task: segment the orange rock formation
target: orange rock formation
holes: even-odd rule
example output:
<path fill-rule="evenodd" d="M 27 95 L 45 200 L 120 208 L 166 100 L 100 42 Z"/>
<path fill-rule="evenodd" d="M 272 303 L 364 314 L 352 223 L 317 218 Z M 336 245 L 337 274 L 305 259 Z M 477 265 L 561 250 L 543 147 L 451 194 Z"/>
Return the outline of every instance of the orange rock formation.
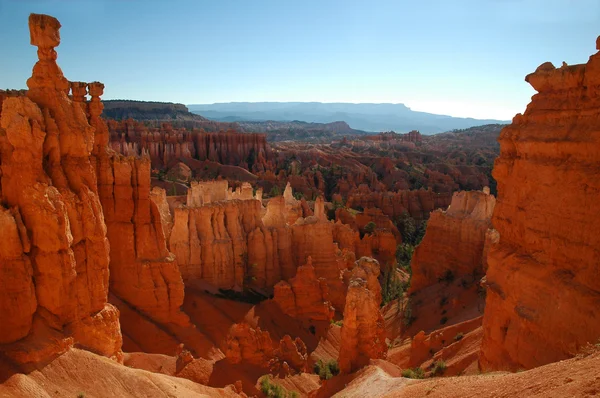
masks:
<path fill-rule="evenodd" d="M 411 262 L 412 275 L 410 291 L 414 292 L 434 284 L 447 277 L 451 274 L 452 278 L 468 275 L 481 276 L 485 273 L 483 269 L 486 234 L 491 225 L 491 216 L 496 201 L 493 195 L 489 195 L 489 190 L 485 192 L 475 191 L 462 191 L 454 194 L 452 202 L 447 211 L 438 210 L 431 213 L 424 238 L 416 249 Z"/>
<path fill-rule="evenodd" d="M 208 133 L 201 129 L 174 128 L 168 123 L 162 123 L 159 128 L 148 127 L 142 123 L 130 119 L 121 121 L 110 120 L 108 124 L 110 135 L 110 145 L 113 150 L 127 156 L 136 156 L 149 155 L 153 167 L 166 167 L 174 160 L 183 158 L 214 161 L 223 164 L 239 166 L 256 171 L 264 171 L 271 154 L 266 141 L 266 135 L 257 133 L 239 133 L 232 130 L 213 133 Z"/>
<path fill-rule="evenodd" d="M 597 342 L 600 337 L 600 318 L 596 315 L 600 304 L 599 252 L 600 244 L 600 230 L 597 218 L 600 213 L 600 203 L 597 199 L 600 137 L 598 133 L 598 113 L 600 109 L 600 52 L 591 56 L 587 64 L 556 68 L 550 63 L 543 64 L 525 79 L 538 93 L 534 95 L 524 114 L 516 115 L 511 125 L 503 129 L 499 139 L 502 153 L 496 161 L 493 174 L 498 183 L 498 202 L 493 217 L 493 223 L 500 235 L 500 242 L 490 249 L 488 258 L 486 311 L 483 324 L 484 334 L 480 364 L 484 370 L 531 368 L 570 357 L 588 342 Z"/>
<path fill-rule="evenodd" d="M 341 311 L 344 301 L 346 287 L 340 276 L 341 271 L 346 268 L 346 261 L 340 255 L 333 240 L 333 223 L 327 221 L 324 211 L 324 204 L 318 200 L 315 208 L 316 214 L 305 217 L 299 201 L 279 197 L 269 200 L 264 216 L 260 201 L 252 198 L 252 187 L 228 194 L 227 181 L 222 182 L 194 183 L 188 193 L 188 204 L 173 207 L 173 228 L 170 233 L 169 246 L 177 258 L 184 280 L 203 280 L 217 287 L 227 289 L 260 288 L 272 288 L 278 281 L 291 279 L 296 273 L 297 266 L 305 264 L 310 256 L 317 277 L 326 279 L 329 290 L 330 301 Z"/>
<path fill-rule="evenodd" d="M 121 336 L 117 310 L 107 302 L 109 271 L 109 244 L 91 154 L 94 147 L 95 128 L 90 124 L 82 106 L 68 97 L 70 85 L 56 63 L 57 54 L 54 48 L 60 44 L 59 22 L 51 16 L 32 14 L 29 19 L 31 44 L 38 47 L 38 61 L 29 80 L 27 96 L 13 96 L 3 100 L 0 118 L 0 155 L 2 208 L 0 213 L 2 241 L 0 253 L 3 265 L 0 274 L 0 321 L 2 326 L 1 343 L 10 343 L 24 338 L 15 350 L 9 349 L 5 352 L 19 362 L 37 362 L 69 347 L 69 339 L 62 343 L 50 343 L 61 339 L 53 332 L 44 332 L 45 327 L 60 331 L 73 337 L 78 344 L 94 352 L 121 359 Z"/>
<path fill-rule="evenodd" d="M 440 208 L 445 209 L 450 203 L 451 199 L 451 195 L 447 193 L 435 193 L 430 190 L 403 190 L 396 192 L 373 192 L 366 186 L 361 185 L 358 189 L 350 192 L 347 201 L 347 206 L 354 208 L 359 206 L 366 209 L 371 207 L 381 209 L 382 213 L 392 218 L 401 216 L 405 213 L 416 219 L 426 219 L 431 211 Z"/>
<path fill-rule="evenodd" d="M 334 310 L 329 301 L 329 296 L 327 283 L 325 279 L 316 277 L 315 270 L 313 266 L 311 257 L 308 257 L 307 264 L 297 268 L 295 277 L 290 279 L 289 282 L 281 281 L 274 286 L 274 300 L 279 306 L 283 312 L 295 318 L 301 319 L 314 320 L 330 321 L 333 317 Z"/>
<path fill-rule="evenodd" d="M 385 338 L 384 320 L 379 309 L 381 301 L 381 288 L 377 279 L 380 271 L 378 262 L 364 257 L 357 261 L 356 266 L 352 269 L 348 289 L 344 311 L 344 320 L 341 333 L 341 345 L 339 359 L 340 370 L 344 373 L 351 373 L 368 364 L 370 359 L 377 359 L 385 357 L 387 349 Z"/>

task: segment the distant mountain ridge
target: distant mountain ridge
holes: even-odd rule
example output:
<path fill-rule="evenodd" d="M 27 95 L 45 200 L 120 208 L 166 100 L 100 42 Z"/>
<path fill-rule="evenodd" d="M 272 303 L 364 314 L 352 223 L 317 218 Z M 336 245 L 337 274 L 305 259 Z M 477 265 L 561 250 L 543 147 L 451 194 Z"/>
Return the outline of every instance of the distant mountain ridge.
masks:
<path fill-rule="evenodd" d="M 344 120 L 352 129 L 372 132 L 389 131 L 406 132 L 417 129 L 424 134 L 434 134 L 457 129 L 462 129 L 485 124 L 503 124 L 509 121 L 486 119 L 461 118 L 416 111 L 412 110 L 403 104 L 379 103 L 331 103 L 309 102 L 231 102 L 227 103 L 203 104 L 193 104 L 187 105 L 190 111 L 212 120 L 232 122 L 250 121 L 301 121 L 311 123 L 330 123 Z"/>

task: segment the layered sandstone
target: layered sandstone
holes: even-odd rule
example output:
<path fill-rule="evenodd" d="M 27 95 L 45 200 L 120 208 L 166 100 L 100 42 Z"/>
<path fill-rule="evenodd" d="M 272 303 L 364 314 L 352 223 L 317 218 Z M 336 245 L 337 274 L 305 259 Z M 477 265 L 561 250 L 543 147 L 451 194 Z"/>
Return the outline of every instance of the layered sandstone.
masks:
<path fill-rule="evenodd" d="M 260 288 L 272 289 L 277 282 L 293 278 L 299 265 L 305 264 L 310 256 L 316 277 L 325 279 L 329 288 L 330 301 L 340 310 L 344 307 L 345 288 L 340 274 L 346 267 L 346 260 L 340 254 L 333 240 L 333 223 L 327 221 L 324 211 L 324 202 L 318 198 L 315 208 L 316 214 L 306 217 L 300 201 L 293 199 L 292 193 L 270 199 L 264 212 L 260 201 L 252 197 L 252 187 L 245 183 L 235 191 L 227 190 L 227 181 L 193 183 L 188 193 L 187 204 L 173 207 L 173 228 L 170 233 L 169 248 L 177 257 L 182 276 L 186 280 L 201 280 L 219 288 L 242 290 Z"/>
<path fill-rule="evenodd" d="M 366 209 L 371 207 L 380 209 L 386 215 L 393 219 L 401 216 L 406 213 L 417 220 L 426 219 L 431 211 L 439 208 L 444 209 L 451 203 L 451 195 L 448 193 L 436 193 L 430 190 L 403 190 L 395 192 L 375 192 L 371 191 L 366 187 L 362 187 L 349 193 L 346 205 L 351 208 L 361 207 Z"/>
<path fill-rule="evenodd" d="M 187 280 L 203 280 L 224 289 L 241 288 L 249 284 L 255 287 L 272 286 L 283 278 L 292 278 L 295 269 L 291 256 L 291 231 L 287 228 L 269 228 L 264 226 L 261 219 L 261 205 L 259 201 L 253 200 L 233 200 L 216 202 L 196 207 L 179 207 L 174 209 L 174 224 L 169 243 L 171 249 L 177 257 L 182 276 Z"/>
<path fill-rule="evenodd" d="M 485 192 L 475 191 L 462 191 L 454 194 L 452 202 L 447 211 L 440 210 L 432 212 L 427 225 L 426 233 L 422 241 L 417 247 L 411 262 L 412 274 L 410 290 L 415 292 L 444 280 L 468 275 L 479 276 L 484 275 L 484 250 L 486 239 L 486 234 L 491 225 L 491 217 L 496 200 L 487 189 Z"/>
<path fill-rule="evenodd" d="M 285 377 L 296 372 L 308 372 L 308 355 L 307 348 L 303 341 L 299 338 L 292 339 L 289 335 L 285 335 L 280 341 L 278 346 L 273 353 L 274 357 L 270 362 L 270 372 Z"/>
<path fill-rule="evenodd" d="M 304 218 L 298 219 L 291 228 L 292 234 L 292 251 L 295 264 L 304 264 L 310 256 L 318 278 L 324 278 L 327 282 L 330 300 L 334 307 L 339 311 L 344 307 L 344 303 L 346 292 L 346 287 L 341 278 L 341 272 L 348 267 L 346 262 L 333 240 L 333 223 L 328 221 L 324 221 L 318 214 Z"/>
<path fill-rule="evenodd" d="M 75 257 L 95 269 L 102 270 L 94 262 L 99 253 L 105 252 L 108 262 L 108 241 L 110 241 L 110 273 L 111 291 L 154 319 L 160 322 L 186 324 L 187 318 L 178 310 L 183 300 L 183 285 L 177 266 L 167 249 L 159 209 L 150 199 L 150 160 L 146 157 L 138 158 L 121 156 L 108 149 L 109 137 L 108 127 L 101 117 L 103 106 L 100 99 L 105 86 L 101 83 L 67 82 L 55 63 L 44 63 L 43 68 L 36 66 L 33 77 L 27 82 L 30 88 L 27 96 L 48 104 L 53 104 L 51 92 L 52 86 L 56 92 L 55 97 L 71 93 L 70 102 L 74 112 L 58 117 L 66 109 L 64 98 L 57 99 L 61 109 L 55 112 L 56 123 L 49 123 L 49 133 L 44 148 L 49 166 L 43 166 L 49 172 L 53 186 L 60 190 L 66 184 L 76 191 L 82 184 L 87 186 L 99 197 L 99 202 L 85 196 L 82 201 L 90 203 L 91 211 L 101 213 L 94 218 L 102 220 L 100 229 L 107 239 L 104 249 L 100 249 L 89 243 L 81 244 L 87 251 L 75 251 Z M 94 231 L 85 223 L 71 221 L 70 226 L 76 243 L 80 242 L 79 235 Z M 46 75 L 53 77 L 55 83 L 50 85 L 44 80 Z M 41 29 L 48 29 L 49 24 L 44 20 Z M 57 167 L 59 163 L 65 168 L 64 173 Z M 86 149 L 76 152 L 78 146 Z M 60 155 L 61 151 L 66 151 L 67 155 Z M 108 279 L 108 270 L 103 277 Z M 65 122 L 59 121 L 64 116 Z M 95 285 L 91 290 L 98 289 Z"/>
<path fill-rule="evenodd" d="M 103 106 L 100 100 L 104 87 L 101 83 L 89 83 L 88 89 L 92 99 L 87 105 L 90 121 L 96 128 L 96 144 L 94 151 L 99 194 L 103 209 L 107 230 L 107 236 L 111 244 L 110 269 L 111 292 L 158 322 L 185 325 L 189 323 L 187 318 L 180 310 L 184 296 L 182 279 L 174 256 L 168 251 L 162 222 L 168 218 L 152 199 L 150 181 L 151 161 L 148 156 L 136 157 L 132 156 L 124 157 L 107 148 L 108 140 L 108 129 L 105 123 L 100 117 Z"/>
<path fill-rule="evenodd" d="M 160 129 L 149 129 L 145 126 L 132 120 L 122 121 L 123 122 L 109 121 L 108 123 L 110 135 L 110 147 L 117 152 L 127 156 L 137 156 L 148 155 L 152 162 L 153 167 L 163 167 L 173 160 L 183 158 L 193 158 L 196 153 L 191 132 L 182 128 L 178 129 L 174 129 L 168 124 L 163 124 Z"/>
<path fill-rule="evenodd" d="M 92 351 L 117 358 L 121 356 L 121 337 L 117 310 L 107 303 L 109 271 L 109 246 L 92 157 L 95 129 L 89 122 L 83 106 L 67 97 L 71 87 L 78 95 L 76 85 L 71 86 L 56 63 L 57 54 L 54 48 L 60 44 L 59 23 L 55 18 L 45 15 L 31 14 L 29 20 L 31 44 L 37 46 L 39 59 L 34 67 L 32 76 L 27 82 L 29 89 L 26 95 L 11 96 L 3 100 L 0 116 L 0 157 L 2 206 L 0 213 L 2 240 L 0 255 L 3 265 L 0 274 L 0 321 L 3 326 L 1 343 L 10 343 L 29 336 L 32 344 L 23 344 L 18 350 L 17 362 L 46 360 L 51 355 L 68 347 L 68 342 L 55 344 L 49 340 L 61 339 L 55 332 L 45 333 L 41 329 L 50 328 L 74 337 L 75 342 Z M 48 344 L 43 343 L 46 335 Z"/>
<path fill-rule="evenodd" d="M 267 145 L 266 138 L 266 134 L 250 133 L 237 133 L 233 131 L 228 131 L 224 133 L 200 133 L 195 136 L 195 142 L 197 150 L 197 155 L 199 160 L 209 160 L 229 165 L 244 166 L 246 168 L 264 171 L 264 166 L 270 155 L 270 151 Z"/>
<path fill-rule="evenodd" d="M 484 329 L 480 366 L 486 370 L 531 368 L 573 356 L 586 342 L 597 342 L 600 336 L 600 321 L 596 313 L 600 303 L 599 252 L 600 244 L 600 228 L 597 219 L 600 210 L 598 174 L 600 167 L 600 125 L 598 119 L 600 108 L 600 54 L 591 55 L 587 64 L 556 68 L 550 63 L 543 64 L 525 79 L 537 92 L 523 114 L 516 115 L 511 125 L 503 129 L 499 138 L 501 153 L 495 164 L 493 174 L 498 183 L 498 202 L 493 215 L 493 223 L 500 236 L 500 241 L 490 249 L 488 259 L 486 308 L 483 325 Z M 600 49 L 600 38 L 596 48 Z"/>
<path fill-rule="evenodd" d="M 274 286 L 274 300 L 284 313 L 298 319 L 329 321 L 333 318 L 334 309 L 330 306 L 327 282 L 324 278 L 317 278 L 312 262 L 312 258 L 308 257 L 307 265 L 299 266 L 296 271 L 296 276 L 288 281 L 281 281 Z"/>
<path fill-rule="evenodd" d="M 131 119 L 118 121 L 112 120 L 108 121 L 111 148 L 117 152 L 127 156 L 140 156 L 148 154 L 154 168 L 166 168 L 172 161 L 180 159 L 189 159 L 208 160 L 227 165 L 240 166 L 250 170 L 264 171 L 271 156 L 270 150 L 266 142 L 266 135 L 257 133 L 241 133 L 231 130 L 210 133 L 201 129 L 181 127 L 173 127 L 171 123 L 161 123 L 156 127 L 151 127 Z"/>
<path fill-rule="evenodd" d="M 273 343 L 268 331 L 264 331 L 259 328 L 253 328 L 245 322 L 238 324 L 234 324 L 230 329 L 228 334 L 224 351 L 227 359 L 233 363 L 238 363 L 245 362 L 264 368 L 273 357 Z"/>
<path fill-rule="evenodd" d="M 344 317 L 341 335 L 341 345 L 339 357 L 339 365 L 342 373 L 351 373 L 369 364 L 370 359 L 384 358 L 387 351 L 384 323 L 379 307 L 381 302 L 381 288 L 377 280 L 380 271 L 378 262 L 367 258 L 361 258 L 351 272 L 344 311 Z"/>

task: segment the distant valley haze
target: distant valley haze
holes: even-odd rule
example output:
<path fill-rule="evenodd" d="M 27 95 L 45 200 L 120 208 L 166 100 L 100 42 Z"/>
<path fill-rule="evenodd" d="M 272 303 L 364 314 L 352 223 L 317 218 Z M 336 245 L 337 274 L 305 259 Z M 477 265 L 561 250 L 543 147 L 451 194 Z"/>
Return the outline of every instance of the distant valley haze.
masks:
<path fill-rule="evenodd" d="M 390 131 L 403 132 L 418 130 L 424 134 L 433 134 L 456 129 L 462 129 L 485 124 L 498 124 L 509 123 L 505 120 L 463 118 L 416 111 L 412 110 L 403 104 L 379 103 L 332 103 L 310 102 L 228 102 L 230 103 L 194 104 L 187 105 L 190 111 L 212 120 L 227 122 L 256 121 L 300 121 L 314 123 L 329 123 L 339 121 L 345 121 L 351 128 L 368 132 Z"/>

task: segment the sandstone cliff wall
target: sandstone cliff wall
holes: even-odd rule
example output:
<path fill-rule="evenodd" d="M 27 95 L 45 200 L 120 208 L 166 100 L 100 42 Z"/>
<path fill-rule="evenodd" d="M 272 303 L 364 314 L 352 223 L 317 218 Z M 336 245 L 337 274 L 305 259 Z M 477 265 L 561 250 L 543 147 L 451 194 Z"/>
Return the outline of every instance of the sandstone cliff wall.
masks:
<path fill-rule="evenodd" d="M 150 156 L 153 168 L 161 168 L 167 166 L 172 161 L 182 158 L 186 158 L 212 161 L 227 165 L 241 166 L 252 171 L 264 171 L 267 162 L 271 157 L 271 153 L 266 141 L 266 134 L 252 133 L 239 133 L 232 130 L 210 133 L 200 129 L 174 128 L 168 123 L 162 123 L 160 127 L 150 127 L 131 119 L 119 121 L 109 120 L 108 124 L 110 136 L 110 145 L 113 150 L 127 156 L 133 155 L 140 156 L 146 154 Z"/>
<path fill-rule="evenodd" d="M 451 203 L 451 194 L 447 193 L 435 193 L 430 190 L 403 190 L 395 192 L 371 192 L 369 189 L 363 190 L 359 189 L 349 193 L 347 201 L 347 207 L 355 208 L 359 206 L 363 208 L 379 208 L 386 215 L 393 219 L 407 213 L 412 217 L 419 220 L 428 218 L 430 212 L 439 208 L 445 209 Z"/>
<path fill-rule="evenodd" d="M 524 114 L 515 116 L 511 125 L 503 129 L 499 138 L 501 153 L 495 164 L 493 174 L 498 183 L 498 202 L 493 215 L 493 223 L 500 235 L 499 244 L 491 247 L 488 257 L 487 286 L 487 301 L 483 325 L 484 333 L 480 365 L 484 370 L 531 368 L 572 356 L 587 342 L 596 343 L 600 337 L 600 319 L 597 312 L 600 307 L 600 224 L 597 219 L 600 212 L 598 173 L 600 169 L 600 54 L 593 54 L 586 65 L 563 66 L 557 69 L 547 62 L 525 78 L 538 93 L 534 95 Z M 600 38 L 596 46 L 600 50 Z"/>
<path fill-rule="evenodd" d="M 329 300 L 329 292 L 327 281 L 323 278 L 317 278 L 311 257 L 309 257 L 306 265 L 299 266 L 296 272 L 296 276 L 287 282 L 282 280 L 275 285 L 274 292 L 274 302 L 281 308 L 283 312 L 295 318 L 310 320 L 330 321 L 333 317 L 334 311 Z"/>
<path fill-rule="evenodd" d="M 414 292 L 437 283 L 444 278 L 472 275 L 481 277 L 484 273 L 484 248 L 486 240 L 486 233 L 491 226 L 491 216 L 496 201 L 494 197 L 487 192 L 473 191 L 462 191 L 454 193 L 452 202 L 447 211 L 438 210 L 431 213 L 427 226 L 426 233 L 422 241 L 417 247 L 411 262 L 412 274 L 410 291 Z"/>
<path fill-rule="evenodd" d="M 341 311 L 344 304 L 346 288 L 341 278 L 341 273 L 347 266 L 347 259 L 334 242 L 333 224 L 326 219 L 322 199 L 317 200 L 314 215 L 302 217 L 308 210 L 302 208 L 302 202 L 283 197 L 271 198 L 264 210 L 259 200 L 254 199 L 249 185 L 233 192 L 227 189 L 227 183 L 217 182 L 200 182 L 188 192 L 188 204 L 173 206 L 173 228 L 169 233 L 169 249 L 175 254 L 184 280 L 201 280 L 223 289 L 273 288 L 278 281 L 292 279 L 296 274 L 297 267 L 306 263 L 311 257 L 316 277 L 326 280 L 333 305 Z M 208 198 L 219 198 L 214 201 Z"/>
<path fill-rule="evenodd" d="M 98 180 L 107 228 L 107 235 L 111 244 L 110 259 L 110 273 L 111 292 L 143 312 L 158 322 L 187 324 L 187 318 L 179 310 L 184 298 L 183 283 L 175 257 L 168 251 L 160 214 L 157 206 L 150 198 L 150 161 L 147 157 L 143 158 L 123 157 L 118 154 L 110 157 L 98 156 Z"/>

